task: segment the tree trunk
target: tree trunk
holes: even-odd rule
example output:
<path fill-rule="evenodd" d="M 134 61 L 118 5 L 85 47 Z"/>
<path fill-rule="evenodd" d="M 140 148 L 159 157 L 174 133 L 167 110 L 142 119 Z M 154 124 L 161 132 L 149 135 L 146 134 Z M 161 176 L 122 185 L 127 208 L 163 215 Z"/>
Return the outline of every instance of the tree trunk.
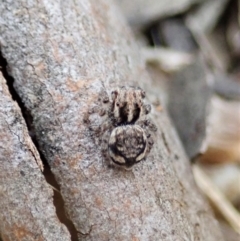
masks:
<path fill-rule="evenodd" d="M 10 95 L 5 81 L 0 72 L 0 171 L 0 227 L 1 235 L 3 240 L 56 240 L 55 237 L 59 237 L 58 240 L 66 241 L 71 240 L 68 231 L 64 225 L 60 224 L 55 212 L 55 208 L 53 204 L 53 193 L 51 189 L 47 184 L 40 170 L 41 166 L 41 161 L 38 153 L 28 133 L 27 128 L 19 108 Z"/>
<path fill-rule="evenodd" d="M 145 161 L 140 163 L 128 171 L 108 168 L 95 135 L 85 117 L 96 103 L 103 90 L 110 94 L 117 86 L 128 85 L 142 86 L 151 100 L 156 98 L 151 87 L 151 81 L 146 72 L 145 67 L 130 31 L 112 0 L 88 0 L 74 1 L 44 0 L 40 1 L 8 0 L 0 4 L 0 41 L 2 54 L 7 61 L 9 73 L 14 79 L 14 87 L 33 119 L 33 124 L 39 151 L 44 155 L 59 185 L 64 202 L 66 214 L 73 223 L 78 234 L 78 240 L 102 240 L 140 240 L 144 241 L 151 240 L 223 240 L 217 224 L 206 202 L 199 193 L 195 185 L 189 163 L 165 112 L 155 108 L 152 113 L 158 128 L 156 143 Z M 9 185 L 5 186 L 5 192 L 1 194 L 1 208 L 6 210 L 0 217 L 0 226 L 3 240 L 33 240 L 30 235 L 20 239 L 13 236 L 5 229 L 6 224 L 14 231 L 15 217 L 21 219 L 22 215 L 27 215 L 27 210 L 12 206 L 10 212 L 7 208 L 11 199 L 5 193 L 16 199 L 18 207 L 24 205 L 37 208 L 37 204 L 46 206 L 42 216 L 31 216 L 31 227 L 27 221 L 24 225 L 28 233 L 35 234 L 37 228 L 32 222 L 37 222 L 42 231 L 49 235 L 38 240 L 69 240 L 69 236 L 59 223 L 53 235 L 47 225 L 55 227 L 56 218 L 52 212 L 51 193 L 44 182 L 43 176 L 33 160 L 25 162 L 17 159 L 21 148 L 15 149 L 22 142 L 6 124 L 2 126 L 11 140 L 0 139 L 1 145 L 8 145 L 15 150 L 9 158 L 13 163 L 13 170 L 19 173 L 22 169 L 21 165 L 35 166 L 34 172 L 24 171 L 26 186 L 21 188 L 22 192 L 27 192 L 29 197 L 39 192 L 39 199 L 30 200 L 26 204 L 26 199 L 11 187 L 17 184 L 10 171 L 5 173 L 4 179 L 9 180 Z M 9 170 L 6 154 L 2 151 L 1 156 L 2 170 Z M 94 114 L 90 122 L 100 125 L 104 122 Z M 48 215 L 52 217 L 46 220 L 45 226 L 41 226 L 41 220 Z M 32 153 L 25 149 L 25 155 L 30 155 L 34 160 Z M 14 165 L 14 159 L 18 160 L 19 165 Z M 7 102 L 13 105 L 8 96 Z M 42 197 L 48 196 L 47 202 Z M 0 185 L 4 185 L 2 177 Z M 10 220 L 5 220 L 7 214 Z M 38 176 L 34 180 L 31 176 Z M 20 141 L 16 145 L 14 141 Z"/>

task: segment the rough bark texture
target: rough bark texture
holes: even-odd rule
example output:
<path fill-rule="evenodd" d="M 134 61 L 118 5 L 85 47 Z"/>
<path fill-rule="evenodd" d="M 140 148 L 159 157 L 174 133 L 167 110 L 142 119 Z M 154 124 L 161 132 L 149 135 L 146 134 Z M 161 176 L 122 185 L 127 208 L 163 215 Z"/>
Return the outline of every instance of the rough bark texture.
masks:
<path fill-rule="evenodd" d="M 130 171 L 121 171 L 108 168 L 99 147 L 94 141 L 96 137 L 90 134 L 88 124 L 84 122 L 84 117 L 94 103 L 98 102 L 98 96 L 102 88 L 109 92 L 118 85 L 139 85 L 146 89 L 149 96 L 151 81 L 146 73 L 141 57 L 130 32 L 114 4 L 109 0 L 96 1 L 92 0 L 70 1 L 49 0 L 31 1 L 22 0 L 3 1 L 0 6 L 1 26 L 0 41 L 3 55 L 7 60 L 11 74 L 15 80 L 14 85 L 26 107 L 31 113 L 39 147 L 47 160 L 60 186 L 67 214 L 75 226 L 79 234 L 79 240 L 112 240 L 205 240 L 222 240 L 217 224 L 205 201 L 199 193 L 194 183 L 190 166 L 182 150 L 177 137 L 164 112 L 154 111 L 154 118 L 158 127 L 158 140 L 146 161 L 139 164 Z M 101 120 L 93 115 L 93 122 L 101 125 Z"/>
<path fill-rule="evenodd" d="M 37 162 L 40 163 L 40 159 L 38 153 L 31 140 L 28 134 L 27 128 L 19 108 L 10 95 L 5 81 L 0 72 L 0 171 L 0 230 L 3 241 L 26 240 L 50 240 L 59 240 L 66 241 L 71 240 L 70 235 L 65 227 L 59 221 L 56 215 L 55 208 L 53 205 L 53 193 L 51 189 L 47 184 Z"/>

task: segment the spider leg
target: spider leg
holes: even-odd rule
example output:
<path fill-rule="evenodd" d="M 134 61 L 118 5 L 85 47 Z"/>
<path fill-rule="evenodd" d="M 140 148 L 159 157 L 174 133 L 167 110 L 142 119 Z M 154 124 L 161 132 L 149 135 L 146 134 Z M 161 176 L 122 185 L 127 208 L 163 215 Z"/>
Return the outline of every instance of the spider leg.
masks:
<path fill-rule="evenodd" d="M 98 97 L 99 102 L 103 102 L 101 103 L 105 104 L 109 103 L 110 100 L 108 95 L 106 91 L 103 89 L 102 90 L 99 95 L 99 99 Z"/>
<path fill-rule="evenodd" d="M 142 117 L 144 118 L 139 118 L 141 119 L 137 120 L 136 124 L 140 126 L 145 130 L 147 130 L 147 135 L 148 133 L 149 132 L 155 132 L 157 131 L 157 127 L 156 126 L 152 121 L 152 120 L 146 117 Z"/>
<path fill-rule="evenodd" d="M 147 144 L 148 142 L 146 154 L 148 154 L 152 148 L 152 147 L 154 143 L 155 135 L 156 130 L 157 132 L 157 128 L 156 126 L 150 119 L 145 116 L 145 117 L 139 119 L 136 123 L 138 125 L 145 131 L 147 139 Z"/>
<path fill-rule="evenodd" d="M 150 113 L 151 111 L 151 105 L 149 104 L 144 104 L 142 107 L 142 115 L 146 115 Z"/>
<path fill-rule="evenodd" d="M 108 151 L 109 141 L 110 136 L 111 132 L 108 130 L 106 130 L 101 139 L 101 143 L 102 153 L 103 157 L 107 162 L 108 167 L 111 167 L 112 165 L 112 163 L 109 157 Z"/>

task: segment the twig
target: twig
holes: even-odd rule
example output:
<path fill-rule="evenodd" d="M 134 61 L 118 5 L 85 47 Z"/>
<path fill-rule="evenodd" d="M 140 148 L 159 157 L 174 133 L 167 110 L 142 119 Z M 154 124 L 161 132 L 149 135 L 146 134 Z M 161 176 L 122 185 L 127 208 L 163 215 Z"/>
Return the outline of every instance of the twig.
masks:
<path fill-rule="evenodd" d="M 218 210 L 232 227 L 234 230 L 240 234 L 240 215 L 239 213 L 218 188 L 218 187 L 214 185 L 214 184 L 200 168 L 196 165 L 193 166 L 193 171 L 197 184 L 199 187 L 203 192 L 210 200 Z"/>

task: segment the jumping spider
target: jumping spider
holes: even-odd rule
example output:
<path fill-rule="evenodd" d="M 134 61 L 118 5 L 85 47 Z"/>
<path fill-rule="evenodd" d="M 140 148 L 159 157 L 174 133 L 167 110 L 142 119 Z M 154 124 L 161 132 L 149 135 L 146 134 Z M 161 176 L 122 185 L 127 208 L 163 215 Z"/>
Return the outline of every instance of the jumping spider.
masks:
<path fill-rule="evenodd" d="M 126 86 L 118 88 L 111 93 L 111 101 L 106 93 L 102 94 L 99 100 L 108 107 L 104 108 L 98 108 L 98 112 L 100 116 L 106 116 L 106 120 L 103 124 L 100 129 L 102 150 L 105 157 L 109 158 L 111 162 L 126 169 L 131 169 L 133 165 L 145 159 L 152 147 L 153 143 L 153 135 L 157 130 L 156 126 L 145 116 L 151 111 L 151 106 L 144 103 L 145 93 L 141 88 L 131 87 L 124 87 Z"/>

